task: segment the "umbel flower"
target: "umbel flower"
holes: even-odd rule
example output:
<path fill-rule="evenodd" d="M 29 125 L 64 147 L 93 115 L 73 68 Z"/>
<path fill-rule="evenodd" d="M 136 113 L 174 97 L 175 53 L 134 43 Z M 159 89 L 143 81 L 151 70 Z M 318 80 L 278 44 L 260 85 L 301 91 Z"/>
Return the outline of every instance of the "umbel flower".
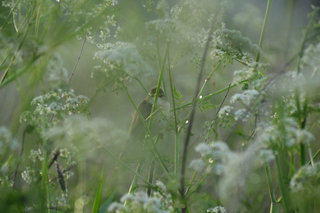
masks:
<path fill-rule="evenodd" d="M 190 168 L 192 168 L 195 170 L 202 171 L 200 170 L 206 169 L 206 172 L 209 172 L 213 170 L 215 174 L 220 175 L 223 173 L 224 164 L 227 162 L 232 155 L 232 152 L 230 151 L 228 145 L 223 142 L 217 141 L 219 142 L 214 142 L 209 144 L 205 143 L 201 143 L 194 149 L 202 156 L 200 157 L 202 158 L 193 160 L 190 164 Z"/>
<path fill-rule="evenodd" d="M 95 59 L 99 60 L 104 64 L 96 66 L 91 76 L 97 81 L 100 88 L 101 89 L 108 87 L 110 87 L 114 90 L 122 89 L 127 83 L 133 79 L 138 79 L 145 75 L 148 71 L 152 70 L 150 66 L 145 62 L 143 58 L 139 53 L 135 45 L 131 43 L 125 42 L 117 42 L 113 43 L 107 43 L 103 45 L 100 45 L 101 50 L 95 53 L 94 58 Z"/>
<path fill-rule="evenodd" d="M 79 155 L 80 159 L 84 155 L 96 154 L 97 149 L 108 145 L 120 143 L 127 140 L 127 134 L 122 131 L 114 126 L 113 123 L 105 119 L 99 118 L 88 119 L 87 117 L 79 115 L 75 115 L 67 118 L 59 125 L 53 127 L 48 129 L 45 136 L 51 140 L 55 141 L 59 147 L 66 147 Z"/>
<path fill-rule="evenodd" d="M 121 199 L 121 203 L 115 202 L 110 205 L 107 212 L 112 212 L 116 213 L 121 212 L 135 212 L 139 213 L 146 212 L 153 212 L 170 213 L 174 213 L 173 203 L 171 195 L 167 190 L 165 186 L 161 181 L 157 181 L 156 184 L 158 191 L 154 192 L 151 196 L 148 196 L 146 192 L 141 191 L 131 194 L 125 194 Z"/>
<path fill-rule="evenodd" d="M 20 117 L 20 122 L 26 124 L 35 128 L 39 134 L 43 136 L 44 131 L 53 126 L 59 121 L 60 121 L 66 116 L 82 113 L 87 111 L 87 105 L 89 100 L 87 97 L 80 95 L 75 95 L 73 90 L 69 90 L 57 89 L 40 96 L 34 98 L 31 103 L 32 110 L 23 112 Z"/>
<path fill-rule="evenodd" d="M 295 192 L 308 192 L 317 191 L 314 189 L 319 189 L 320 175 L 320 162 L 318 162 L 313 165 L 306 165 L 299 169 L 295 175 L 293 177 L 290 182 L 290 188 Z"/>

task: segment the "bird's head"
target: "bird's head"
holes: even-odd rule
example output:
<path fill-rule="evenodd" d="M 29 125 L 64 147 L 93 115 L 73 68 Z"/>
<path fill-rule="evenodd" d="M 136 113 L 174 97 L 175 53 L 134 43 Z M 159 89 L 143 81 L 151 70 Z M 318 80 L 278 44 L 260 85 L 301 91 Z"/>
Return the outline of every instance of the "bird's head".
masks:
<path fill-rule="evenodd" d="M 156 96 L 157 87 L 155 87 L 151 89 L 149 93 L 149 96 L 154 97 Z M 163 92 L 162 88 L 159 88 L 158 98 L 161 98 L 165 96 L 164 91 Z"/>
<path fill-rule="evenodd" d="M 165 94 L 162 88 L 159 88 L 158 94 L 158 98 L 157 100 L 158 104 L 156 104 L 165 110 L 165 111 L 169 111 L 170 109 L 170 105 L 168 101 L 167 102 Z M 157 87 L 153 87 L 150 91 L 148 95 L 150 96 L 153 101 L 156 95 L 157 89 Z"/>

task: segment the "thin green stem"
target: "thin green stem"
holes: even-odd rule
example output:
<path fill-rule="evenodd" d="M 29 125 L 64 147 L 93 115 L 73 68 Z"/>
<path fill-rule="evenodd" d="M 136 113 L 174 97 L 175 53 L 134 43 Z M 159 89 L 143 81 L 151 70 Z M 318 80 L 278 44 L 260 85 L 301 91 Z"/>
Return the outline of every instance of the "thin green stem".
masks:
<path fill-rule="evenodd" d="M 151 185 L 142 175 L 138 173 L 133 169 L 128 166 L 121 160 L 117 157 L 108 149 L 102 146 L 101 146 L 104 151 L 106 151 L 110 157 L 117 161 L 125 168 L 137 177 L 139 177 L 145 184 L 150 185 Z M 101 143 L 102 145 L 102 142 Z"/>
<path fill-rule="evenodd" d="M 263 24 L 260 35 L 259 43 L 259 47 L 262 48 L 263 41 L 264 39 L 265 31 L 268 20 L 270 13 L 270 9 L 272 1 L 273 0 L 268 0 L 267 5 L 267 7 L 265 13 Z M 256 62 L 259 62 L 260 58 L 260 52 L 258 52 L 256 56 Z"/>
<path fill-rule="evenodd" d="M 139 78 L 134 78 L 138 83 L 144 91 L 146 94 L 147 96 L 148 92 L 148 91 L 143 84 Z"/>
<path fill-rule="evenodd" d="M 195 184 L 189 187 L 188 191 L 188 193 L 189 191 L 188 196 L 190 196 L 194 193 L 193 192 L 195 192 L 201 184 L 203 184 L 203 183 L 207 177 L 209 175 L 206 173 L 204 173 Z M 194 188 L 192 192 L 191 190 L 191 188 Z"/>
<path fill-rule="evenodd" d="M 156 93 L 155 95 L 154 102 L 152 106 L 152 109 L 151 114 L 155 111 L 157 103 L 158 98 L 161 85 L 161 83 L 163 79 L 163 75 L 164 71 L 167 57 L 169 48 L 169 45 L 167 45 L 167 46 L 164 58 L 162 64 L 159 74 L 157 85 Z M 149 123 L 149 128 L 150 128 L 152 124 L 152 120 L 150 120 Z"/>
<path fill-rule="evenodd" d="M 139 174 L 141 173 L 142 165 L 141 163 L 138 163 L 137 167 L 135 171 L 135 174 L 131 182 L 128 192 L 128 194 L 132 193 L 133 189 L 133 187 L 136 183 L 138 175 Z M 125 207 L 126 203 L 126 201 L 124 204 Z"/>
<path fill-rule="evenodd" d="M 149 126 L 148 126 L 146 121 L 142 115 L 138 108 L 134 102 L 127 88 L 125 86 L 125 91 L 131 103 L 138 114 L 140 120 L 142 121 L 144 126 L 146 130 L 148 135 L 150 136 L 151 134 Z M 168 170 L 160 156 L 160 155 L 157 150 L 153 141 L 149 136 L 148 138 L 150 141 L 150 143 L 147 143 L 147 145 L 151 143 L 151 150 L 155 155 L 158 158 L 156 158 L 159 162 L 161 166 L 164 170 L 167 175 L 169 175 Z"/>
<path fill-rule="evenodd" d="M 82 44 L 80 52 L 77 58 L 77 60 L 75 64 L 68 80 L 68 84 L 70 84 L 72 79 L 74 75 L 78 65 L 80 61 L 80 59 L 82 55 L 83 51 L 86 41 L 86 37 L 85 37 Z"/>
<path fill-rule="evenodd" d="M 284 183 L 282 172 L 282 169 L 279 160 L 279 156 L 277 155 L 276 154 L 275 159 L 277 169 L 277 173 L 279 184 L 280 192 L 281 192 L 284 203 L 285 211 L 286 212 L 288 213 L 290 209 L 290 204 L 287 186 Z"/>
<path fill-rule="evenodd" d="M 139 117 L 139 118 L 142 122 L 148 134 L 150 135 L 150 131 L 149 127 L 146 122 L 143 116 L 137 106 L 134 102 L 127 88 L 128 87 L 125 87 L 125 91 L 129 100 L 137 113 Z"/>
<path fill-rule="evenodd" d="M 320 149 L 312 156 L 314 157 L 310 158 L 310 162 L 309 160 L 308 164 L 311 164 L 311 158 L 313 162 L 317 157 L 318 157 L 320 153 Z"/>
<path fill-rule="evenodd" d="M 266 163 L 265 166 L 265 170 L 268 186 L 269 194 L 271 202 L 270 213 L 277 213 L 278 211 L 278 205 L 276 201 L 276 197 L 275 199 L 272 185 L 272 181 L 270 173 L 270 168 L 269 164 Z"/>
<path fill-rule="evenodd" d="M 313 166 L 314 164 L 313 155 L 312 154 L 312 150 L 310 144 L 308 146 L 308 151 L 311 165 Z"/>
<path fill-rule="evenodd" d="M 189 187 L 186 189 L 186 194 L 188 194 L 188 192 L 189 192 L 196 177 L 198 173 L 199 172 L 195 171 L 194 172 L 190 181 Z"/>
<path fill-rule="evenodd" d="M 174 98 L 175 90 L 173 83 L 172 75 L 171 71 L 171 67 L 169 51 L 168 52 L 168 71 L 170 87 L 171 95 L 172 108 L 174 117 L 174 125 L 175 133 L 174 158 L 174 172 L 177 176 L 179 165 L 179 138 L 178 125 L 176 109 L 175 96 Z"/>
<path fill-rule="evenodd" d="M 307 26 L 303 32 L 303 36 L 299 51 L 298 55 L 298 59 L 296 69 L 297 69 L 297 73 L 300 73 L 301 69 L 300 67 L 301 63 L 301 60 L 303 56 L 306 43 L 309 38 L 307 38 L 308 36 L 309 30 L 312 29 L 314 23 L 312 22 L 319 16 L 317 15 L 318 11 L 316 10 L 311 11 L 310 20 Z"/>
<path fill-rule="evenodd" d="M 43 190 L 44 188 L 46 198 L 45 199 L 46 204 L 45 204 L 44 208 L 46 208 L 48 213 L 52 212 L 51 211 L 49 207 L 48 209 L 47 206 L 50 206 L 51 203 L 50 198 L 50 193 L 48 177 L 48 168 L 47 163 L 48 165 L 47 158 L 46 149 L 44 152 L 44 160 L 42 166 L 42 184 Z M 47 145 L 43 146 L 46 147 L 46 146 Z"/>
<path fill-rule="evenodd" d="M 152 141 L 151 145 L 152 144 L 151 150 L 156 157 L 156 158 L 159 162 L 161 167 L 162 167 L 168 177 L 169 175 L 169 171 L 161 157 L 158 151 L 155 146 L 156 142 L 157 143 L 158 137 L 154 144 Z"/>
<path fill-rule="evenodd" d="M 237 86 L 238 85 L 247 81 L 248 81 L 248 79 L 244 79 L 246 80 L 243 80 L 239 82 L 231 84 L 231 85 L 216 91 L 205 96 L 204 96 L 199 100 L 203 101 L 213 97 L 222 93 L 229 90 L 230 89 Z M 180 110 L 192 105 L 193 102 L 188 102 L 190 103 L 187 103 L 181 106 L 177 107 L 176 106 L 176 110 Z"/>
<path fill-rule="evenodd" d="M 188 148 L 190 140 L 193 123 L 195 115 L 196 108 L 198 101 L 198 96 L 199 94 L 201 81 L 204 70 L 207 55 L 209 47 L 212 37 L 214 23 L 213 21 L 210 29 L 202 58 L 201 62 L 200 69 L 198 76 L 195 90 L 192 103 L 192 109 L 190 115 L 188 126 L 183 148 L 182 160 L 180 178 L 180 194 L 185 206 L 181 208 L 182 213 L 185 213 L 187 209 L 187 202 L 185 198 L 185 185 L 187 158 Z"/>
<path fill-rule="evenodd" d="M 297 73 L 300 73 L 301 69 L 300 66 L 301 68 L 300 64 L 301 66 L 301 59 L 302 59 L 305 46 L 307 34 L 308 28 L 307 29 L 303 31 L 303 37 L 300 47 L 299 55 L 296 68 L 297 69 Z"/>
<path fill-rule="evenodd" d="M 213 65 L 211 72 L 209 73 L 202 86 L 199 93 L 199 96 L 201 96 L 205 87 L 216 70 L 220 67 L 221 63 L 219 61 L 216 66 L 215 68 Z"/>

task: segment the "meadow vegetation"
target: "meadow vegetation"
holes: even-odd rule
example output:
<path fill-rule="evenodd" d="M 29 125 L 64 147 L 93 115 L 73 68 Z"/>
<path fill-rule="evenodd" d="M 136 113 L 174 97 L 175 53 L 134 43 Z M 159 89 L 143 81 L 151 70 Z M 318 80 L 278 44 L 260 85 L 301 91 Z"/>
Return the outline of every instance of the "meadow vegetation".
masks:
<path fill-rule="evenodd" d="M 206 212 L 221 213 L 230 212 L 311 213 L 320 211 L 320 147 L 319 143 L 320 117 L 320 5 L 315 2 L 292 0 L 273 1 L 235 0 L 92 0 L 48 0 L 44 1 L 24 0 L 1 0 L 0 10 L 0 212 L 72 212 L 76 213 L 133 212 L 163 213 L 168 212 Z M 143 123 L 145 135 L 134 143 L 128 131 L 132 115 L 153 86 L 157 87 L 151 114 Z M 164 108 L 157 102 L 161 87 L 171 108 Z"/>

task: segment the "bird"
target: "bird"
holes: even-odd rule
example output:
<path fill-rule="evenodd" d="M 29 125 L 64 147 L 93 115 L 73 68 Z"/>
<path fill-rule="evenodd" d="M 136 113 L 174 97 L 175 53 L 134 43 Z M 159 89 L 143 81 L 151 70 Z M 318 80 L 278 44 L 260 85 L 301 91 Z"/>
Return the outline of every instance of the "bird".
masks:
<path fill-rule="evenodd" d="M 145 124 L 149 126 L 148 120 L 150 119 L 154 102 L 156 97 L 157 87 L 153 87 L 148 94 L 141 102 L 137 107 L 138 111 L 136 110 L 133 112 L 129 128 L 128 135 L 129 133 L 129 138 L 124 146 L 124 151 L 120 155 L 120 160 L 124 156 L 132 156 L 135 158 L 143 157 L 144 156 L 139 156 L 144 147 L 143 146 L 146 133 L 147 133 Z M 157 116 L 155 115 L 159 113 L 156 111 L 160 109 L 165 112 L 168 112 L 170 108 L 170 104 L 166 99 L 165 93 L 161 87 L 159 87 L 157 102 L 157 106 L 153 116 L 154 120 Z M 154 135 L 160 132 L 158 126 L 159 128 L 159 122 L 153 122 L 152 127 L 150 131 Z M 140 119 L 143 117 L 144 121 Z"/>
<path fill-rule="evenodd" d="M 145 129 L 144 123 L 141 119 L 138 112 L 135 110 L 132 116 L 132 118 L 129 129 L 129 136 L 134 139 L 137 140 L 143 140 L 146 132 Z M 157 90 L 157 87 L 153 87 L 150 91 L 145 99 L 138 105 L 138 109 L 144 119 L 147 120 L 151 114 L 152 110 L 153 104 L 154 103 Z M 165 96 L 164 92 L 162 88 L 159 88 L 157 103 L 157 106 L 164 109 L 164 110 L 168 112 L 169 104 L 165 98 Z"/>
<path fill-rule="evenodd" d="M 154 113 L 157 114 L 156 110 L 161 109 L 168 113 L 170 108 L 170 104 L 166 99 L 165 94 L 162 88 L 158 87 L 153 87 L 150 91 L 145 99 L 138 105 L 137 110 L 134 111 L 129 128 L 129 139 L 125 146 L 125 150 L 120 157 L 130 155 L 139 162 L 138 163 L 136 170 L 137 173 L 141 173 L 143 161 L 147 160 L 151 160 L 151 163 L 148 176 L 149 182 L 152 183 L 153 175 L 155 168 L 155 162 L 153 158 L 149 153 L 144 151 L 144 141 L 146 133 L 146 128 L 145 124 L 149 125 L 147 121 L 151 116 L 153 106 L 158 89 L 157 103 L 157 107 L 155 108 Z M 155 128 L 151 129 L 157 131 L 151 131 L 151 134 L 156 134 L 160 132 L 155 129 L 162 129 L 158 127 L 159 122 L 154 122 Z M 136 181 L 136 177 L 134 177 L 131 184 L 129 188 L 129 194 Z M 150 195 L 151 189 L 149 186 L 147 190 L 148 195 Z M 142 119 L 143 117 L 144 121 Z"/>

